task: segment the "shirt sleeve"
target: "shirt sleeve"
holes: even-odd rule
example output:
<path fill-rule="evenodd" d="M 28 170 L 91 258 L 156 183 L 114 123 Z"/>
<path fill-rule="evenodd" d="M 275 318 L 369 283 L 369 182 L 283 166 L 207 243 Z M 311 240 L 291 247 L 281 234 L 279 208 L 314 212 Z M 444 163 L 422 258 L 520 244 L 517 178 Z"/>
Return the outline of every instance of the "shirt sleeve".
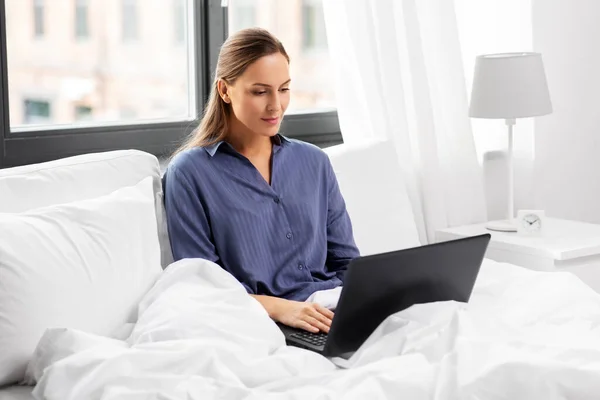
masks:
<path fill-rule="evenodd" d="M 346 205 L 340 190 L 331 162 L 327 159 L 328 202 L 327 219 L 327 259 L 326 263 L 329 270 L 337 273 L 338 278 L 343 281 L 347 266 L 352 259 L 357 258 L 360 254 L 354 240 L 351 221 L 346 209 Z"/>
<path fill-rule="evenodd" d="M 164 179 L 165 207 L 168 230 L 174 261 L 189 258 L 199 258 L 208 260 L 223 267 L 222 263 L 212 237 L 210 224 L 199 194 L 190 181 L 175 167 L 167 169 Z M 254 294 L 249 286 L 244 283 L 240 282 L 249 294 Z"/>
<path fill-rule="evenodd" d="M 212 240 L 210 226 L 203 205 L 198 194 L 186 177 L 175 168 L 168 168 L 164 178 L 165 204 L 166 216 L 169 236 L 174 259 L 176 261 L 186 258 L 202 258 L 216 263 L 220 260 Z"/>

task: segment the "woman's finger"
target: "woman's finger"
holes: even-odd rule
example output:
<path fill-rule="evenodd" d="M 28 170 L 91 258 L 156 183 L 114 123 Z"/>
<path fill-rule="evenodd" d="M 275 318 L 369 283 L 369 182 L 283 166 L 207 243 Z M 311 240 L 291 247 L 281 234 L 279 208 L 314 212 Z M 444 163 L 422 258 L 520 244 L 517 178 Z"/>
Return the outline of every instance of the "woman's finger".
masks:
<path fill-rule="evenodd" d="M 294 327 L 296 328 L 305 330 L 314 333 L 318 333 L 320 329 L 303 320 L 297 320 Z"/>
<path fill-rule="evenodd" d="M 334 313 L 330 310 L 316 303 L 314 303 L 317 310 L 318 311 L 323 315 L 332 320 L 334 316 Z"/>
<path fill-rule="evenodd" d="M 319 309 L 311 308 L 310 312 L 312 317 L 315 318 L 328 327 L 330 328 L 332 320 L 327 317 L 317 310 Z"/>
<path fill-rule="evenodd" d="M 307 316 L 306 318 L 305 316 L 305 321 L 309 323 L 312 326 L 317 328 L 317 332 L 320 331 L 327 333 L 329 332 L 329 327 L 325 324 L 321 322 L 317 319 L 313 317 L 309 316 Z"/>

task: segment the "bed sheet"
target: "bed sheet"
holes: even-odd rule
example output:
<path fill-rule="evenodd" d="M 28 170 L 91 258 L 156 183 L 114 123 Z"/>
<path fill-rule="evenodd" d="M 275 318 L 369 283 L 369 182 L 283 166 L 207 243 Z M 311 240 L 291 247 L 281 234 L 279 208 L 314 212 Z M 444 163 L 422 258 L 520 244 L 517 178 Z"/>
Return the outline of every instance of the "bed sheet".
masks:
<path fill-rule="evenodd" d="M 35 400 L 32 394 L 33 386 L 19 386 L 15 385 L 10 387 L 0 388 L 0 400 Z"/>
<path fill-rule="evenodd" d="M 202 260 L 183 260 L 169 266 L 140 304 L 139 319 L 126 340 L 104 338 L 73 330 L 59 328 L 48 330 L 40 342 L 27 373 L 38 381 L 33 395 L 49 400 L 88 399 L 324 399 L 593 399 L 600 391 L 600 296 L 572 274 L 535 272 L 511 265 L 485 260 L 469 303 L 445 302 L 416 305 L 387 318 L 350 360 L 328 359 L 310 351 L 286 346 L 283 335 L 264 310 L 235 279 L 215 264 Z"/>

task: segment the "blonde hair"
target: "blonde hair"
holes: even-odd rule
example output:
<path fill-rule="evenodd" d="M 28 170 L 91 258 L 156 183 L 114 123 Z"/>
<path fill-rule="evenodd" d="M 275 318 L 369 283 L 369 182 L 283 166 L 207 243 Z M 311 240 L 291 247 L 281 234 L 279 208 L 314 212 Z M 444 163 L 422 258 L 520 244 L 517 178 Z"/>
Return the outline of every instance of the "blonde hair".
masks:
<path fill-rule="evenodd" d="M 220 50 L 214 80 L 212 84 L 208 101 L 205 107 L 202 119 L 199 125 L 190 135 L 183 144 L 173 155 L 185 150 L 196 147 L 205 147 L 225 139 L 228 133 L 228 121 L 231 111 L 231 105 L 224 102 L 219 94 L 217 86 L 219 79 L 231 84 L 254 62 L 264 56 L 280 53 L 289 61 L 289 57 L 282 43 L 267 30 L 260 28 L 250 28 L 239 31 L 227 38 Z"/>

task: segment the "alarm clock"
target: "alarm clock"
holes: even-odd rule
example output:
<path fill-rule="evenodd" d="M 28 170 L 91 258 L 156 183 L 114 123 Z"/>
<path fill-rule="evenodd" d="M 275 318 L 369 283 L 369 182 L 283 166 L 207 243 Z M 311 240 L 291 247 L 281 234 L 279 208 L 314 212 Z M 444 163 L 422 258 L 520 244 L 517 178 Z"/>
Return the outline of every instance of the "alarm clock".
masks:
<path fill-rule="evenodd" d="M 518 234 L 527 235 L 531 235 L 533 236 L 542 234 L 546 219 L 544 210 L 519 210 L 516 218 L 517 232 Z"/>

